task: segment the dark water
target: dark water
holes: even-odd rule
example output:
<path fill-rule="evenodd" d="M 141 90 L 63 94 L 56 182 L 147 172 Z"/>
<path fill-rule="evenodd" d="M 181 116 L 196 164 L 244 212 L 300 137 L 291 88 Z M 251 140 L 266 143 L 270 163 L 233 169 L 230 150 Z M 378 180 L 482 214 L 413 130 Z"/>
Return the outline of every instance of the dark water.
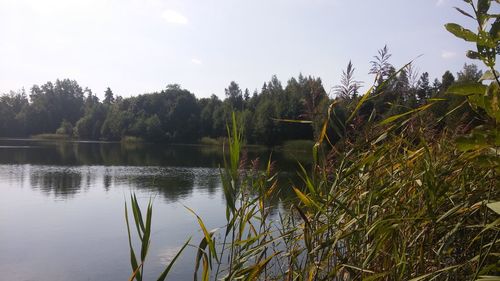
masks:
<path fill-rule="evenodd" d="M 195 245 L 201 237 L 196 220 L 183 206 L 188 206 L 202 216 L 208 228 L 215 228 L 224 225 L 225 204 L 222 193 L 218 167 L 223 161 L 223 149 L 216 147 L 190 146 L 127 145 L 117 143 L 63 142 L 0 139 L 0 280 L 127 280 L 131 272 L 126 227 L 124 217 L 124 203 L 134 191 L 143 207 L 151 197 L 154 201 L 153 228 L 151 247 L 145 267 L 145 280 L 154 280 L 188 237 L 192 236 Z M 283 178 L 293 178 L 299 161 L 307 163 L 309 153 L 293 152 L 273 152 L 273 159 L 277 162 L 276 169 L 281 171 Z M 169 280 L 191 280 L 193 275 L 194 248 L 185 252 L 172 271 Z M 271 151 L 259 149 L 249 149 L 248 159 L 260 158 L 265 163 Z"/>

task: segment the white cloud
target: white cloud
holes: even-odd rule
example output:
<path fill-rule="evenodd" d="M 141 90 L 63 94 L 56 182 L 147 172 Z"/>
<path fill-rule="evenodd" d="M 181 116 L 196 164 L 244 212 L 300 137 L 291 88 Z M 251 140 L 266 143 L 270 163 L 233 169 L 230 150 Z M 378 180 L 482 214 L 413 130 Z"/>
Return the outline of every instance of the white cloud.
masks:
<path fill-rule="evenodd" d="M 185 16 L 174 10 L 172 10 L 168 9 L 170 10 L 165 10 L 162 14 L 162 16 L 167 22 L 175 24 L 184 25 L 188 23 L 188 19 Z"/>
<path fill-rule="evenodd" d="M 448 0 L 437 0 L 436 5 L 436 6 L 440 6 L 444 5 L 447 1 Z"/>
<path fill-rule="evenodd" d="M 444 59 L 451 59 L 456 57 L 457 55 L 457 53 L 456 52 L 448 51 L 442 51 L 441 56 Z"/>
<path fill-rule="evenodd" d="M 191 61 L 191 63 L 199 65 L 203 64 L 202 63 L 202 61 L 198 59 L 194 58 L 192 58 Z"/>

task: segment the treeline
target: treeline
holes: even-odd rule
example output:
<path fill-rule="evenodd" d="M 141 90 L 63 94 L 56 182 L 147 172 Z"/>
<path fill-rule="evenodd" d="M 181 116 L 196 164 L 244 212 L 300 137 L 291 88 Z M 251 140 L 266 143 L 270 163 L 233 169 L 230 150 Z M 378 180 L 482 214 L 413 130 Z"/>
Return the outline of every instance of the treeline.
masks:
<path fill-rule="evenodd" d="M 243 90 L 234 80 L 225 90 L 225 99 L 221 100 L 215 94 L 208 98 L 197 99 L 194 94 L 176 84 L 169 85 L 162 91 L 126 98 L 118 97 L 108 88 L 102 101 L 88 88 L 83 88 L 75 81 L 66 79 L 33 86 L 27 94 L 24 90 L 5 94 L 0 97 L 0 137 L 24 137 L 46 133 L 54 133 L 86 140 L 120 140 L 127 136 L 131 136 L 154 142 L 196 143 L 203 137 L 216 139 L 226 136 L 226 124 L 232 112 L 237 111 L 244 128 L 244 138 L 249 143 L 275 145 L 287 140 L 311 139 L 320 132 L 323 121 L 329 112 L 336 122 L 330 122 L 331 142 L 349 128 L 335 127 L 348 117 L 346 112 L 359 101 L 361 82 L 355 80 L 353 64 L 349 63 L 342 75 L 341 83 L 330 91 L 333 97 L 329 97 L 320 78 L 300 75 L 287 81 L 285 85 L 275 76 L 263 84 L 262 89 L 251 92 L 247 89 Z M 378 74 L 377 87 L 358 113 L 357 120 L 361 125 L 368 119 L 375 120 L 416 108 L 426 103 L 433 98 L 443 98 L 446 90 L 451 84 L 478 80 L 482 74 L 475 65 L 466 65 L 455 77 L 449 70 L 431 83 L 427 71 L 419 75 L 411 65 L 399 71 L 391 64 L 388 49 L 384 47 L 371 63 L 371 73 Z M 439 102 L 430 109 L 436 119 L 436 129 L 442 129 L 446 126 L 452 128 L 474 121 L 474 113 L 465 104 L 446 116 L 446 120 L 437 123 L 438 118 L 462 104 L 466 98 L 455 96 Z M 333 110 L 328 111 L 328 107 L 334 101 Z"/>

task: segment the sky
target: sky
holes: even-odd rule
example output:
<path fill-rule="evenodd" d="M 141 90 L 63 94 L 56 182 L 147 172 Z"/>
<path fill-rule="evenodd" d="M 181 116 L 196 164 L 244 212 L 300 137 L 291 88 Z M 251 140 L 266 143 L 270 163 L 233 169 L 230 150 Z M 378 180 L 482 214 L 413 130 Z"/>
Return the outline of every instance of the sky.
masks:
<path fill-rule="evenodd" d="M 107 86 L 117 95 L 127 97 L 164 89 L 166 85 L 177 83 L 200 98 L 215 94 L 222 98 L 230 81 L 236 81 L 241 88 L 258 89 L 275 74 L 285 86 L 287 80 L 300 74 L 321 77 L 327 92 L 340 81 L 342 71 L 351 59 L 354 65 L 356 78 L 370 85 L 373 79 L 368 73 L 373 56 L 386 44 L 392 54 L 391 63 L 397 68 L 416 58 L 414 65 L 421 72 L 427 71 L 432 78 L 439 77 L 448 69 L 455 73 L 460 70 L 465 62 L 473 62 L 465 58 L 465 51 L 474 46 L 455 38 L 444 29 L 443 25 L 450 21 L 473 27 L 473 22 L 454 10 L 453 6 L 465 7 L 463 0 L 360 0 L 356 1 L 338 0 L 83 0 L 0 0 L 0 93 L 24 88 L 28 91 L 34 85 L 65 78 L 74 79 L 83 87 L 88 87 L 101 99 Z"/>

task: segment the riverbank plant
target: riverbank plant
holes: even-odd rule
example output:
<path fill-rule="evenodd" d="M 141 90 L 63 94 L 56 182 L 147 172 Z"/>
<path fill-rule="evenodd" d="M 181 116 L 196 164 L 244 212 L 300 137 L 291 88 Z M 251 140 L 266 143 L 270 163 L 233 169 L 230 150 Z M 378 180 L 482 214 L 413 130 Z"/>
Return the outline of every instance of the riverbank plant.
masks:
<path fill-rule="evenodd" d="M 30 138 L 38 140 L 71 140 L 71 136 L 63 134 L 38 134 L 30 137 Z"/>
<path fill-rule="evenodd" d="M 211 280 L 500 280 L 500 191 L 498 183 L 499 161 L 500 82 L 494 61 L 499 52 L 500 26 L 499 16 L 489 13 L 491 6 L 498 1 L 466 1 L 472 12 L 457 8 L 460 13 L 477 21 L 479 31 L 473 32 L 455 24 L 448 24 L 445 28 L 458 37 L 476 44 L 476 51 L 469 51 L 468 56 L 482 61 L 489 68 L 480 81 L 455 85 L 448 89 L 448 95 L 465 96 L 462 106 L 468 103 L 478 117 L 458 133 L 453 130 L 437 130 L 445 116 L 430 124 L 429 113 L 442 99 L 428 99 L 416 108 L 402 112 L 395 110 L 393 115 L 381 120 L 371 118 L 372 114 L 361 114 L 364 105 L 377 96 L 383 95 L 385 84 L 402 70 L 396 71 L 385 80 L 376 79 L 376 84 L 352 104 L 341 119 L 335 112 L 336 101 L 331 104 L 313 149 L 314 165 L 309 169 L 301 166 L 298 172 L 303 181 L 289 185 L 297 197 L 279 205 L 279 212 L 273 212 L 269 202 L 281 191 L 277 187 L 277 172 L 270 157 L 264 170 L 256 169 L 256 163 L 246 158 L 241 146 L 243 133 L 234 114 L 227 129 L 229 154 L 220 172 L 226 204 L 226 225 L 214 230 L 205 224 L 201 215 L 188 208 L 198 221 L 203 237 L 199 243 L 192 244 L 198 251 L 193 263 L 194 279 Z M 140 219 L 135 219 L 143 243 L 148 240 Z M 132 261 L 135 273 L 142 263 Z M 335 142 L 331 134 L 335 130 Z M 132 199 L 138 211 L 137 201 Z"/>

